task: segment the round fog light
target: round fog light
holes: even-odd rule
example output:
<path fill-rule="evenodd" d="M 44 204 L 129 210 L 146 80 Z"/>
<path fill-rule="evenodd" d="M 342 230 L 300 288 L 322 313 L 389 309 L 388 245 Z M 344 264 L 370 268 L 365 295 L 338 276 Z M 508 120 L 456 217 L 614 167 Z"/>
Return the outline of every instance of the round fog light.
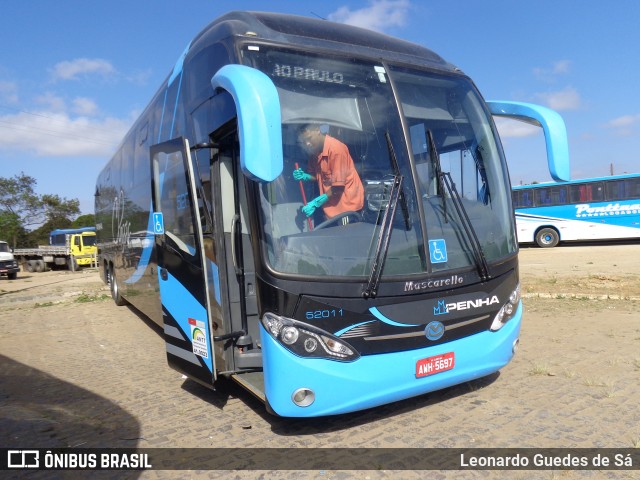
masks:
<path fill-rule="evenodd" d="M 290 345 L 296 342 L 299 336 L 299 332 L 297 328 L 291 326 L 287 326 L 282 329 L 281 336 L 282 342 L 288 345 Z"/>
<path fill-rule="evenodd" d="M 317 339 L 310 337 L 304 341 L 304 346 L 305 350 L 309 353 L 311 353 L 315 351 L 318 345 Z"/>
<path fill-rule="evenodd" d="M 307 388 L 300 388 L 294 392 L 292 396 L 292 400 L 297 406 L 302 407 L 308 407 L 314 402 L 315 398 L 315 393 L 311 390 Z"/>

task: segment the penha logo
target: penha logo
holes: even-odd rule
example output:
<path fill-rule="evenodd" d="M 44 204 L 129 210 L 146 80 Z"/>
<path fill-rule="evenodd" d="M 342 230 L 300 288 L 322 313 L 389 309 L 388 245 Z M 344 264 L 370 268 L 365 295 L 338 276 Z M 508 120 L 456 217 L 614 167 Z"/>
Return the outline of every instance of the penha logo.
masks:
<path fill-rule="evenodd" d="M 499 303 L 499 298 L 495 295 L 492 296 L 473 300 L 466 300 L 449 303 L 445 303 L 447 300 L 438 300 L 437 305 L 433 307 L 434 315 L 442 315 L 450 313 L 450 311 L 455 310 L 457 311 L 473 309 L 484 307 Z"/>
<path fill-rule="evenodd" d="M 449 314 L 448 309 L 445 300 L 439 300 L 437 305 L 433 308 L 434 314 L 435 315 L 440 315 Z"/>

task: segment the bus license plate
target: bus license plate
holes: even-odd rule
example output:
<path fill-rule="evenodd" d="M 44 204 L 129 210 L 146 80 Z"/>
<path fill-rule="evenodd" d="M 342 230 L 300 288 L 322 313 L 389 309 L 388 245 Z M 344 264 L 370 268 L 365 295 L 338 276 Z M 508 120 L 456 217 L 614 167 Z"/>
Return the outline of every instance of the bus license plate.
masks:
<path fill-rule="evenodd" d="M 434 356 L 418 360 L 416 364 L 416 378 L 424 377 L 453 369 L 455 364 L 455 357 L 454 352 L 450 352 L 443 354 Z"/>

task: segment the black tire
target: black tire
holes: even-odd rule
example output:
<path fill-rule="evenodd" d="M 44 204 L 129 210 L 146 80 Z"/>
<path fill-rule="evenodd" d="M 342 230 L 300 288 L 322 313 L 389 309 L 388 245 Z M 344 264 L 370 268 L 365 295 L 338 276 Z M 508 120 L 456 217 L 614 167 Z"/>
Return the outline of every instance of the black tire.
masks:
<path fill-rule="evenodd" d="M 122 296 L 121 297 L 119 285 L 114 271 L 111 268 L 109 271 L 109 281 L 110 285 L 111 295 L 114 301 L 117 306 L 122 306 L 126 304 L 126 302 Z"/>
<path fill-rule="evenodd" d="M 539 247 L 546 248 L 551 248 L 557 246 L 560 240 L 559 232 L 553 228 L 546 227 L 539 230 L 536 234 L 535 239 L 536 243 Z"/>
<path fill-rule="evenodd" d="M 8 278 L 9 280 L 13 280 L 17 279 L 17 272 L 13 272 L 15 273 L 10 273 L 8 274 Z"/>

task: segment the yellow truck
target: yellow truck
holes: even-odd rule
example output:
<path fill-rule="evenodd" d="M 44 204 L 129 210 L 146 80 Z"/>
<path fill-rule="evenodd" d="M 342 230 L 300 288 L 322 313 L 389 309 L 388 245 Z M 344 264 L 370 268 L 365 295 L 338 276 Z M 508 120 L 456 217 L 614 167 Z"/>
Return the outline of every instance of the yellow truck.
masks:
<path fill-rule="evenodd" d="M 41 272 L 54 265 L 65 266 L 74 271 L 80 266 L 88 266 L 96 262 L 96 255 L 97 251 L 95 227 L 84 227 L 73 229 L 59 229 L 51 232 L 49 245 L 30 248 L 15 249 L 13 254 L 18 263 L 22 265 L 23 270 L 30 272 Z"/>

